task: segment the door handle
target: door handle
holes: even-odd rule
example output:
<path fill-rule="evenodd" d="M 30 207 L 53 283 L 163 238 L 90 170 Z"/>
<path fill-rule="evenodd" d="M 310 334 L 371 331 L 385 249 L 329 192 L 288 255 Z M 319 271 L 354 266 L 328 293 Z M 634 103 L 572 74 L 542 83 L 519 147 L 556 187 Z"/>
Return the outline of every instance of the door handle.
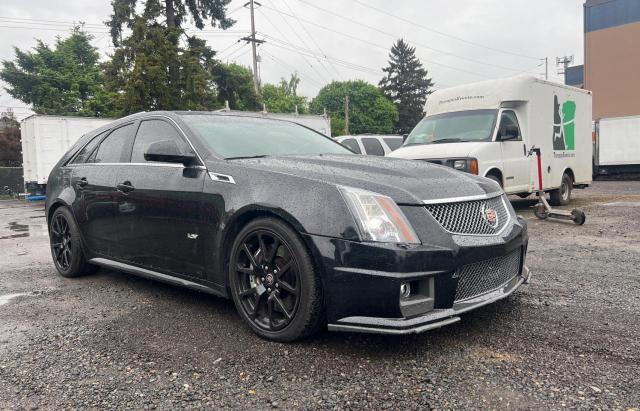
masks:
<path fill-rule="evenodd" d="M 124 193 L 130 192 L 134 190 L 135 189 L 131 183 L 130 181 L 126 181 L 122 183 L 121 183 L 116 186 L 118 190 Z"/>
<path fill-rule="evenodd" d="M 527 156 L 527 152 L 526 145 L 527 144 L 523 143 L 524 153 L 525 158 Z"/>
<path fill-rule="evenodd" d="M 78 187 L 82 188 L 88 185 L 88 182 L 86 177 L 83 177 L 79 179 L 76 184 L 78 185 Z"/>

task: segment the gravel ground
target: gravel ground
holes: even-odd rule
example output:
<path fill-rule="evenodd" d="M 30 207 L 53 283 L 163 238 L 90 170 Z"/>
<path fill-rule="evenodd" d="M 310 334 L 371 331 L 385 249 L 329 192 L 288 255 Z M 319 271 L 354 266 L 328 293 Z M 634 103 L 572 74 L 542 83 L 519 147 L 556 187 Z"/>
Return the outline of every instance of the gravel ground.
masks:
<path fill-rule="evenodd" d="M 229 301 L 103 269 L 93 276 L 71 280 L 58 276 L 50 260 L 42 204 L 0 201 L 0 364 L 0 409 L 117 408 L 341 408 L 426 408 L 629 409 L 640 405 L 640 182 L 633 181 L 596 182 L 592 188 L 575 192 L 575 204 L 585 209 L 588 222 L 583 226 L 537 221 L 529 210 L 532 200 L 514 200 L 518 212 L 530 220 L 529 265 L 534 274 L 532 283 L 505 300 L 464 315 L 459 323 L 417 336 L 395 337 L 324 332 L 304 342 L 286 345 L 261 340 L 244 326 Z"/>

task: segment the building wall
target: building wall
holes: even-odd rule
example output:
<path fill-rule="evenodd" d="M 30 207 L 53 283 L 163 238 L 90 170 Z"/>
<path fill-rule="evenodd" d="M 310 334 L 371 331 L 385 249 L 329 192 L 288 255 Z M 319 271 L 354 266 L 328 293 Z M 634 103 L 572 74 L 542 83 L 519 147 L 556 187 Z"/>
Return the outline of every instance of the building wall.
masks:
<path fill-rule="evenodd" d="M 640 0 L 590 0 L 585 5 L 585 88 L 593 92 L 593 119 L 635 115 L 640 115 Z"/>

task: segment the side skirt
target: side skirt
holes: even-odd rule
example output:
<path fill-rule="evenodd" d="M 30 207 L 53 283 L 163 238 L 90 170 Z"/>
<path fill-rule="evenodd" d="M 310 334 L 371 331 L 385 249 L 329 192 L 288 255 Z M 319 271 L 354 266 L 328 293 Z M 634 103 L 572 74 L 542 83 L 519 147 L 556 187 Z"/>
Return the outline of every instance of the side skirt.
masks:
<path fill-rule="evenodd" d="M 93 258 L 88 261 L 92 264 L 98 265 L 107 268 L 125 272 L 141 277 L 187 288 L 220 297 L 227 298 L 226 294 L 213 288 L 197 283 L 180 278 L 127 264 L 103 258 Z"/>

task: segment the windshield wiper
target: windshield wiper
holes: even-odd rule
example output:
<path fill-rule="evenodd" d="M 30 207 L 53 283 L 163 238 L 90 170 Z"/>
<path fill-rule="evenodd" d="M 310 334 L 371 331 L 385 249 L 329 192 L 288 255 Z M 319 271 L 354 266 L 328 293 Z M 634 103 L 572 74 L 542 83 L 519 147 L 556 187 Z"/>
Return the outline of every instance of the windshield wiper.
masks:
<path fill-rule="evenodd" d="M 466 142 L 466 140 L 464 140 L 457 138 L 441 138 L 443 139 L 438 139 L 431 141 L 431 143 L 438 144 L 438 143 L 455 142 Z"/>
<path fill-rule="evenodd" d="M 230 157 L 226 157 L 225 160 L 229 160 L 244 159 L 264 158 L 268 156 L 269 155 L 254 155 L 252 156 L 242 156 Z"/>

